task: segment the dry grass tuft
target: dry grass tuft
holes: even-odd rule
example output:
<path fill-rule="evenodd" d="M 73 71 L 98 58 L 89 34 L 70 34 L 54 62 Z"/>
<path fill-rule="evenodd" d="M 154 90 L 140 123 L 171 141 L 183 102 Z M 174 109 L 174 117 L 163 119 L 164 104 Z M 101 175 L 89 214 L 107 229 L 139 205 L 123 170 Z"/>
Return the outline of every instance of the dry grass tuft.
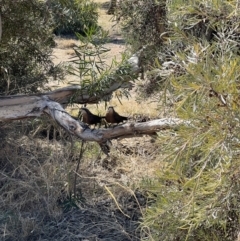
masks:
<path fill-rule="evenodd" d="M 144 119 L 149 120 L 156 119 L 161 117 L 165 114 L 159 111 L 158 101 L 151 101 L 151 99 L 145 100 L 143 100 L 140 102 L 134 97 L 135 95 L 133 92 L 132 97 L 128 98 L 124 97 L 119 99 L 121 100 L 120 101 L 115 97 L 112 98 L 109 103 L 108 102 L 106 107 L 104 102 L 102 102 L 97 105 L 88 105 L 87 108 L 92 112 L 99 115 L 104 116 L 106 113 L 108 106 L 113 106 L 116 111 L 121 115 L 129 117 L 130 121 L 146 118 Z M 77 116 L 79 109 L 80 106 L 75 106 L 71 109 L 71 113 L 76 116 Z"/>
<path fill-rule="evenodd" d="M 57 44 L 57 48 L 61 49 L 65 49 L 72 48 L 76 46 L 78 46 L 79 43 L 78 40 L 71 38 L 64 38 L 56 37 L 55 41 Z"/>
<path fill-rule="evenodd" d="M 112 36 L 119 36 L 121 33 L 120 27 L 115 24 L 114 16 L 112 15 L 108 15 L 107 12 L 109 5 L 110 2 L 105 0 L 95 0 L 95 2 L 97 2 L 99 7 L 98 10 L 99 16 L 98 23 L 104 30 L 109 31 L 109 35 Z"/>
<path fill-rule="evenodd" d="M 64 135 L 58 137 L 58 141 L 54 140 L 50 141 L 40 132 L 32 131 L 32 121 L 27 122 L 17 122 L 1 127 L 0 145 L 0 182 L 1 186 L 0 207 L 0 240 L 85 240 L 140 240 L 140 232 L 138 228 L 138 222 L 142 214 L 142 210 L 146 204 L 146 198 L 137 190 L 139 181 L 144 177 L 151 177 L 156 167 L 160 165 L 155 156 L 158 151 L 157 145 L 151 142 L 151 138 L 138 139 L 138 145 L 124 141 L 113 141 L 110 157 L 103 155 L 96 143 L 86 143 L 84 155 L 80 163 L 80 168 L 77 173 L 76 196 L 73 196 L 74 178 L 80 150 L 81 142 L 74 138 L 73 146 Z M 106 191 L 105 186 L 110 190 L 114 198 Z M 30 134 L 35 132 L 35 137 Z"/>

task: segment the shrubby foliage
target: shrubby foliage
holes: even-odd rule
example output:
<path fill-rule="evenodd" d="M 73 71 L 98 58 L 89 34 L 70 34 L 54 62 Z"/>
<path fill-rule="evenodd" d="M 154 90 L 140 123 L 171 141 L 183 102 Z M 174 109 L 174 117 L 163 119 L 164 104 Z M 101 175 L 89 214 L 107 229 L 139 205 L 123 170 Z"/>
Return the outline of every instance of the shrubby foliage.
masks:
<path fill-rule="evenodd" d="M 60 66 L 55 66 L 51 60 L 52 50 L 55 44 L 53 32 L 62 33 L 71 33 L 78 32 L 83 33 L 89 28 L 97 30 L 97 7 L 95 3 L 87 1 L 55 1 L 51 0 L 47 1 L 31 0 L 1 0 L 1 13 L 3 25 L 3 31 L 0 48 L 0 93 L 3 95 L 21 93 L 32 93 L 44 88 L 44 84 L 51 78 L 62 77 L 63 71 Z"/>
<path fill-rule="evenodd" d="M 85 33 L 85 37 L 77 33 L 76 35 L 79 41 L 79 45 L 72 47 L 75 53 L 72 57 L 71 61 L 72 65 L 67 69 L 69 73 L 78 77 L 82 90 L 77 91 L 75 95 L 82 95 L 86 91 L 91 96 L 105 101 L 105 105 L 112 97 L 112 90 L 108 94 L 102 90 L 107 90 L 113 83 L 117 83 L 120 87 L 115 95 L 119 100 L 122 96 L 129 97 L 129 88 L 133 88 L 131 82 L 137 79 L 138 74 L 136 71 L 132 71 L 132 66 L 128 62 L 129 57 L 127 53 L 121 55 L 121 61 L 116 61 L 116 58 L 112 59 L 111 64 L 107 64 L 104 59 L 107 55 L 110 49 L 106 47 L 105 43 L 108 38 L 108 32 L 100 28 L 95 34 L 91 29 Z M 72 100 L 74 103 L 74 96 Z"/>
<path fill-rule="evenodd" d="M 159 144 L 161 148 L 163 167 L 158 173 L 158 179 L 146 184 L 146 188 L 150 194 L 152 203 L 146 211 L 143 223 L 144 230 L 149 231 L 149 240 L 235 240 L 239 232 L 240 205 L 239 192 L 240 179 L 239 158 L 239 84 L 240 59 L 239 52 L 239 33 L 240 15 L 237 1 L 184 1 L 178 0 L 167 3 L 168 39 L 159 46 L 154 68 L 158 71 L 158 77 L 166 79 L 163 84 L 161 81 L 161 103 L 173 103 L 177 117 L 184 119 L 190 124 L 180 127 L 176 131 L 160 133 Z M 148 8 L 148 3 L 141 1 L 128 6 L 136 10 L 136 16 L 140 13 L 145 16 L 144 9 Z M 134 28 L 144 29 L 137 20 L 134 26 L 134 19 L 129 16 L 123 24 L 132 22 L 132 25 L 127 25 L 129 34 L 134 32 Z M 136 45 L 149 42 L 155 46 L 150 34 L 148 39 L 143 40 L 134 36 L 139 41 Z M 121 4 L 130 4 L 127 0 Z"/>
<path fill-rule="evenodd" d="M 164 43 L 167 39 L 168 34 L 167 15 L 167 4 L 166 0 L 150 0 L 146 1 L 128 0 L 118 1 L 117 7 L 115 13 L 117 21 L 120 23 L 125 40 L 130 49 L 134 53 L 143 47 L 145 48 L 144 52 L 140 58 L 140 64 L 143 72 L 148 73 L 149 77 L 149 82 L 145 83 L 140 90 L 142 96 L 147 97 L 153 93 L 158 91 L 156 84 L 156 82 L 162 82 L 162 78 L 158 76 L 158 71 L 155 71 L 156 69 L 155 65 L 158 64 L 154 61 L 158 56 L 159 49 L 165 48 Z M 164 56 L 161 56 L 161 60 L 168 58 L 169 53 L 165 50 Z"/>
<path fill-rule="evenodd" d="M 97 29 L 97 23 L 98 17 L 97 8 L 97 4 L 92 1 L 86 0 L 48 0 L 47 3 L 48 7 L 51 9 L 55 25 L 54 34 L 74 34 L 77 32 L 84 35 L 86 31 L 91 28 L 93 29 Z"/>
<path fill-rule="evenodd" d="M 165 27 L 166 27 L 166 0 L 151 0 L 145 1 L 133 0 L 124 0 L 118 2 L 117 8 L 115 13 L 118 21 L 120 21 L 125 39 L 131 46 L 134 52 L 141 47 L 145 45 L 159 45 L 162 41 L 166 31 Z"/>
<path fill-rule="evenodd" d="M 43 87 L 50 77 L 55 77 L 59 73 L 58 68 L 55 68 L 51 60 L 52 48 L 54 46 L 54 42 L 52 33 L 53 29 L 53 22 L 50 14 L 44 2 L 36 0 L 1 0 L 1 11 L 3 26 L 3 31 L 0 48 L 0 93 L 4 95 L 8 94 L 36 92 Z"/>

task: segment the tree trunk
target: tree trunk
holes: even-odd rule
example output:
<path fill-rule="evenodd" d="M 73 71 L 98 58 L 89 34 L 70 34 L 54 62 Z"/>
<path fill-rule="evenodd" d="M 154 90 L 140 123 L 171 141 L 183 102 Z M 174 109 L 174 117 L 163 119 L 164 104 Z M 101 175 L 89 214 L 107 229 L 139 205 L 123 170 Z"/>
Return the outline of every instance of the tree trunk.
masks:
<path fill-rule="evenodd" d="M 110 0 L 109 8 L 107 12 L 107 14 L 110 14 L 108 15 L 113 14 L 114 14 L 115 10 L 117 6 L 117 0 Z"/>

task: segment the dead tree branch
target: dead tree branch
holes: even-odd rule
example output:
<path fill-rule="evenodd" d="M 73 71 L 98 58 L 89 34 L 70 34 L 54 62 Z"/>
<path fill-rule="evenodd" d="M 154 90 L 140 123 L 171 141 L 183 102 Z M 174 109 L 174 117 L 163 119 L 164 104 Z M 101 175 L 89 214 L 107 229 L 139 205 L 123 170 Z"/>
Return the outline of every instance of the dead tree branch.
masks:
<path fill-rule="evenodd" d="M 108 141 L 113 139 L 122 138 L 126 138 L 135 136 L 139 136 L 149 134 L 153 134 L 161 130 L 165 129 L 174 128 L 184 122 L 178 118 L 173 119 L 169 118 L 156 120 L 145 122 L 140 123 L 130 122 L 111 128 L 90 129 L 86 124 L 80 121 L 73 117 L 65 111 L 63 107 L 57 102 L 53 101 L 47 96 L 16 96 L 12 97 L 0 97 L 0 121 L 8 121 L 32 117 L 38 117 L 44 114 L 48 114 L 50 116 L 62 127 L 71 134 L 76 136 L 80 138 L 85 141 L 91 141 L 98 142 L 102 148 L 102 149 L 106 147 Z M 107 153 L 108 151 L 104 152 Z"/>
<path fill-rule="evenodd" d="M 174 128 L 183 122 L 182 120 L 169 118 L 140 123 L 129 122 L 112 128 L 90 129 L 89 126 L 68 114 L 61 105 L 67 104 L 71 101 L 75 103 L 96 103 L 105 98 L 111 96 L 114 91 L 120 88 L 130 88 L 132 84 L 129 79 L 139 71 L 139 63 L 138 52 L 128 60 L 128 65 L 130 68 L 121 75 L 121 68 L 117 69 L 115 73 L 111 74 L 108 78 L 108 84 L 98 94 L 93 96 L 89 95 L 87 90 L 78 86 L 73 86 L 60 89 L 51 92 L 32 95 L 17 95 L 0 97 L 0 121 L 9 121 L 27 118 L 39 117 L 44 114 L 51 116 L 58 124 L 71 134 L 76 136 L 85 141 L 92 141 L 97 142 L 105 153 L 108 154 L 110 148 L 109 141 L 113 139 L 145 135 L 147 134 L 151 135 L 163 129 Z"/>

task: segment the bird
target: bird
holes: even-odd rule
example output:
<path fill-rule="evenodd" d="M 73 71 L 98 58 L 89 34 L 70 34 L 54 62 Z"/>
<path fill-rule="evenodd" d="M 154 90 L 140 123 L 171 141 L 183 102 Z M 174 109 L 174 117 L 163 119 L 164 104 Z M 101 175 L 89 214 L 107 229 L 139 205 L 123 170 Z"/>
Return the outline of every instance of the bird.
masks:
<path fill-rule="evenodd" d="M 101 124 L 101 120 L 105 117 L 101 116 L 99 116 L 91 113 L 87 108 L 83 107 L 79 109 L 81 110 L 80 111 L 81 113 L 83 118 L 83 122 L 88 124 L 91 125 L 96 125 L 97 123 Z"/>
<path fill-rule="evenodd" d="M 124 116 L 119 115 L 114 109 L 111 105 L 109 108 L 108 106 L 108 110 L 106 114 L 105 119 L 108 123 L 115 123 L 120 124 L 118 123 L 125 121 L 123 120 L 128 120 L 128 118 Z"/>

